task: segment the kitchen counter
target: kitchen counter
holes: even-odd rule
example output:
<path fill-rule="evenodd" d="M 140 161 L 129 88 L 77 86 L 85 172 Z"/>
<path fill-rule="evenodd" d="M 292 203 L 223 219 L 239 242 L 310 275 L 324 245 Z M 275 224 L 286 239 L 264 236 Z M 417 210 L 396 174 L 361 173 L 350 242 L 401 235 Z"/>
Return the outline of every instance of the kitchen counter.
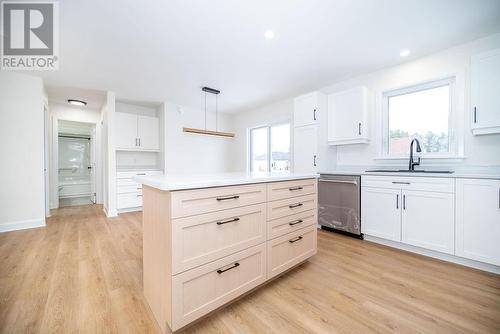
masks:
<path fill-rule="evenodd" d="M 193 189 L 227 186 L 250 184 L 271 182 L 293 180 L 316 178 L 317 174 L 280 173 L 279 173 L 235 173 L 191 174 L 172 174 L 153 176 L 138 176 L 134 177 L 135 181 L 154 188 L 167 191 L 171 191 Z"/>
<path fill-rule="evenodd" d="M 152 176 L 135 176 L 134 180 L 143 184 L 142 190 L 143 206 L 143 284 L 145 297 L 163 333 L 170 333 L 186 326 L 253 289 L 307 260 L 317 253 L 317 174 L 265 173 L 222 173 L 218 174 L 172 174 Z"/>
<path fill-rule="evenodd" d="M 500 179 L 500 169 L 496 168 L 476 170 L 472 169 L 468 170 L 456 170 L 452 173 L 429 173 L 407 172 L 367 172 L 367 170 L 374 169 L 385 169 L 380 167 L 367 167 L 369 168 L 357 169 L 350 169 L 352 168 L 345 169 L 322 171 L 318 174 L 345 175 L 368 175 L 391 176 L 414 177 L 429 177 L 452 178 L 466 178 L 489 179 Z M 429 167 L 428 170 L 440 170 L 437 168 Z"/>

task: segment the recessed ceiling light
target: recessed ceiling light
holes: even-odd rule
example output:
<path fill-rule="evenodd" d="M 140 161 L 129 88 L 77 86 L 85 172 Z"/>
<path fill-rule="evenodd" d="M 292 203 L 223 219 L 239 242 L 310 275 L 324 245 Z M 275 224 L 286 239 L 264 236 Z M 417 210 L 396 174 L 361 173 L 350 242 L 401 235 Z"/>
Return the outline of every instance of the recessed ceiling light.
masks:
<path fill-rule="evenodd" d="M 400 55 L 401 57 L 405 57 L 409 55 L 410 53 L 410 51 L 406 49 L 401 51 L 400 50 Z"/>
<path fill-rule="evenodd" d="M 264 34 L 264 37 L 269 40 L 274 38 L 275 37 L 275 33 L 271 30 L 267 30 Z"/>
<path fill-rule="evenodd" d="M 71 104 L 77 106 L 82 106 L 82 107 L 87 105 L 87 103 L 85 101 L 73 99 L 69 99 L 66 101 Z"/>

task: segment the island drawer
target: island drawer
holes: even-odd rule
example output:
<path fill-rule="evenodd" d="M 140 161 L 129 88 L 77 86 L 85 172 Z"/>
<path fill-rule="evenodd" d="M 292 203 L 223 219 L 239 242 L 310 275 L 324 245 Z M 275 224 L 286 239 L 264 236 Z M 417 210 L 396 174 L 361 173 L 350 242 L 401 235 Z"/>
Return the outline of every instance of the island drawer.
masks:
<path fill-rule="evenodd" d="M 266 202 L 266 184 L 254 184 L 250 185 L 234 186 L 199 189 L 179 191 L 172 192 L 171 197 L 171 202 L 172 218 L 176 218 L 223 210 Z"/>
<path fill-rule="evenodd" d="M 302 179 L 304 180 L 285 181 L 268 183 L 267 186 L 268 197 L 268 201 L 280 200 L 282 199 L 300 196 L 303 195 L 312 194 L 316 193 L 316 179 Z"/>
<path fill-rule="evenodd" d="M 259 285 L 266 281 L 266 247 L 264 243 L 208 264 L 174 276 L 172 282 L 172 327 L 174 331 L 186 325 Z"/>
<path fill-rule="evenodd" d="M 305 260 L 316 253 L 317 235 L 316 226 L 310 226 L 282 236 L 267 242 L 267 275 L 268 279 L 275 276 Z"/>
<path fill-rule="evenodd" d="M 264 203 L 249 206 L 214 212 L 206 214 L 175 219 L 172 222 L 172 273 L 176 274 L 221 258 L 266 241 L 266 205 Z"/>
<path fill-rule="evenodd" d="M 267 224 L 267 239 L 270 240 L 283 235 L 290 233 L 308 226 L 315 225 L 317 224 L 317 210 L 313 209 L 314 210 L 309 210 L 269 221 Z"/>
<path fill-rule="evenodd" d="M 311 210 L 317 208 L 317 198 L 316 194 L 307 195 L 296 197 L 270 202 L 267 203 L 267 216 L 268 220 L 271 220 L 283 217 L 292 215 L 296 213 Z"/>

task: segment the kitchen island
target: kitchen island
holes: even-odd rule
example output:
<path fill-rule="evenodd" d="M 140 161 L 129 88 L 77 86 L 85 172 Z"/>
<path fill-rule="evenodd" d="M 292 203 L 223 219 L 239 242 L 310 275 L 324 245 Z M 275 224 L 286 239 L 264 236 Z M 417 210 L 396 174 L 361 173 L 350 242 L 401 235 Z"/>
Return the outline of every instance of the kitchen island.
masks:
<path fill-rule="evenodd" d="M 180 329 L 306 260 L 317 252 L 317 183 L 315 174 L 263 173 L 228 173 L 203 175 L 170 175 L 137 177 L 135 181 L 143 183 L 143 275 L 144 295 L 163 333 Z"/>

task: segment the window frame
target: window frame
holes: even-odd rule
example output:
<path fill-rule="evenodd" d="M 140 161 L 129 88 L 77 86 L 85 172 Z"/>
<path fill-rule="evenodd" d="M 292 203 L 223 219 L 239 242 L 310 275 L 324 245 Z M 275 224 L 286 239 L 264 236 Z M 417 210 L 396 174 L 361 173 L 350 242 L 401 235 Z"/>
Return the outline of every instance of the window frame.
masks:
<path fill-rule="evenodd" d="M 442 79 L 431 80 L 412 85 L 386 91 L 382 93 L 382 134 L 380 150 L 381 154 L 379 159 L 408 159 L 408 155 L 389 155 L 389 99 L 393 97 L 422 91 L 440 87 L 449 86 L 449 99 L 448 122 L 448 128 L 449 152 L 424 152 L 420 153 L 420 157 L 425 158 L 436 158 L 440 159 L 459 158 L 459 144 L 456 137 L 457 128 L 457 124 L 456 120 L 457 116 L 456 85 L 456 76 L 450 76 Z"/>
<path fill-rule="evenodd" d="M 252 127 L 247 129 L 247 168 L 248 172 L 253 173 L 252 144 L 252 131 L 265 128 L 267 129 L 267 153 L 268 151 L 267 158 L 267 167 L 268 171 L 266 172 L 271 172 L 271 153 L 272 133 L 271 128 L 276 126 L 289 125 L 290 129 L 289 142 L 289 146 L 290 150 L 289 155 L 290 166 L 292 163 L 291 155 L 292 149 L 292 127 L 291 122 L 288 121 L 284 122 L 273 123 L 268 125 L 263 125 Z"/>

